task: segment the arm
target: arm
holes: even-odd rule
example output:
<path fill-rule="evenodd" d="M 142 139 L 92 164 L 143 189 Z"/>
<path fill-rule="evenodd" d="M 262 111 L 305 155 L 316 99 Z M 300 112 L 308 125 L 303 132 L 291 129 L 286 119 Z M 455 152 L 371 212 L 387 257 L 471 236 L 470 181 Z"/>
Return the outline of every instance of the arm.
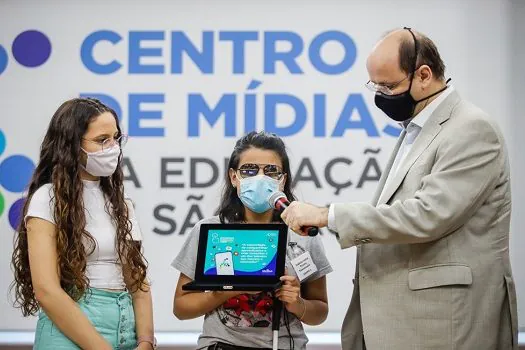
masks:
<path fill-rule="evenodd" d="M 277 296 L 284 304 L 287 310 L 292 313 L 304 323 L 310 325 L 318 325 L 322 323 L 326 320 L 328 313 L 328 306 L 326 280 L 326 276 L 305 283 L 302 288 L 297 278 L 293 276 L 284 276 L 280 278 L 284 283 L 281 289 L 277 292 Z M 301 297 L 301 289 L 303 292 L 303 297 Z"/>
<path fill-rule="evenodd" d="M 483 203 L 496 185 L 500 175 L 505 166 L 505 157 L 502 150 L 503 146 L 492 126 L 487 121 L 477 120 L 478 121 L 463 124 L 440 145 L 430 174 L 422 178 L 420 187 L 411 198 L 395 201 L 390 205 L 383 204 L 376 207 L 363 203 L 334 205 L 336 227 L 340 237 L 340 243 L 343 248 L 355 245 L 355 239 L 370 238 L 373 243 L 400 244 L 421 243 L 433 241 L 449 234 L 459 228 Z"/>
<path fill-rule="evenodd" d="M 422 243 L 437 240 L 459 228 L 483 203 L 496 185 L 506 161 L 502 151 L 503 147 L 497 134 L 489 123 L 483 120 L 477 120 L 455 127 L 458 131 L 449 136 L 440 146 L 431 173 L 422 178 L 420 187 L 411 198 L 395 201 L 391 205 L 383 204 L 376 207 L 365 203 L 332 204 L 335 215 L 335 229 L 338 233 L 341 247 L 345 248 L 360 244 L 360 239 L 369 239 L 373 243 L 396 244 Z M 299 233 L 299 227 L 308 225 L 327 226 L 329 209 L 315 207 L 305 203 L 293 202 L 282 214 L 283 219 L 290 228 Z"/>
<path fill-rule="evenodd" d="M 241 294 L 245 294 L 245 292 L 229 291 L 224 292 L 220 291 L 202 292 L 186 291 L 182 290 L 182 286 L 192 281 L 189 277 L 181 273 L 177 285 L 174 297 L 173 308 L 173 313 L 178 319 L 183 320 L 196 318 L 211 312 L 231 298 Z"/>
<path fill-rule="evenodd" d="M 153 309 L 150 285 L 145 282 L 143 282 L 142 287 L 131 293 L 134 312 L 136 325 L 135 327 L 137 339 L 141 338 L 154 340 Z M 131 275 L 127 267 L 123 265 L 124 276 L 125 282 L 129 290 L 132 283 Z M 138 344 L 138 349 L 152 349 L 153 345 L 148 342 L 142 342 Z"/>
<path fill-rule="evenodd" d="M 111 349 L 111 345 L 101 336 L 75 302 L 60 286 L 59 270 L 57 262 L 56 239 L 55 225 L 43 219 L 32 217 L 27 221 L 27 227 L 29 258 L 32 282 L 36 298 L 42 308 L 55 325 L 70 339 L 83 349 Z"/>

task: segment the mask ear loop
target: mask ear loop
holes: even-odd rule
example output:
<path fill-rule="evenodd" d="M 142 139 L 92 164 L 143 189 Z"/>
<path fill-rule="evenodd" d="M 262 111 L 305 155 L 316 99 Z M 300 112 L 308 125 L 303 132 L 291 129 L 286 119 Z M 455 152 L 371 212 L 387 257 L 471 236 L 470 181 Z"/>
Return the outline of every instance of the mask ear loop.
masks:
<path fill-rule="evenodd" d="M 414 41 L 415 57 L 415 59 L 413 65 L 413 74 L 415 73 L 417 65 L 418 51 L 419 51 L 418 42 L 415 36 L 410 27 L 405 27 L 402 29 L 408 30 L 412 36 Z M 448 78 L 445 83 L 446 84 L 448 84 L 452 79 L 453 78 Z M 409 92 L 412 84 L 413 76 L 410 82 Z"/>
<path fill-rule="evenodd" d="M 418 42 L 415 36 L 410 27 L 405 27 L 402 29 L 408 30 L 412 36 L 414 41 L 414 48 L 415 58 L 413 63 L 413 67 L 411 75 L 412 75 L 410 81 L 408 92 L 410 93 L 413 80 L 416 70 L 417 65 L 418 53 Z"/>
<path fill-rule="evenodd" d="M 281 179 L 277 181 L 279 182 L 278 186 L 279 184 L 279 190 L 282 191 L 284 190 L 284 186 L 286 177 L 286 173 L 283 173 L 283 175 Z"/>

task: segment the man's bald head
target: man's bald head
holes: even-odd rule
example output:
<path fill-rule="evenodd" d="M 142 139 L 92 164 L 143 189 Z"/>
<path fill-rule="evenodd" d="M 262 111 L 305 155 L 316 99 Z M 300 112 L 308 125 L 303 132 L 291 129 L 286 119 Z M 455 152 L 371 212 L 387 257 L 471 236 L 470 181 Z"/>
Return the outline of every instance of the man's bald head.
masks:
<path fill-rule="evenodd" d="M 400 38 L 402 34 L 402 31 L 395 31 L 388 34 L 375 45 L 367 60 L 367 68 L 371 68 L 379 74 L 379 76 L 385 76 L 392 72 L 401 68 L 399 64 L 400 60 L 399 49 L 401 42 Z M 405 30 L 409 36 L 408 31 Z"/>
<path fill-rule="evenodd" d="M 444 80 L 445 66 L 435 45 L 432 40 L 423 34 L 413 30 L 412 31 L 416 38 L 418 55 L 416 66 L 414 67 L 415 56 L 416 52 L 414 38 L 408 29 L 396 29 L 386 33 L 380 41 L 376 45 L 367 60 L 367 68 L 369 64 L 379 70 L 397 68 L 407 75 L 412 73 L 414 69 L 424 65 L 428 65 L 432 71 L 435 79 L 440 80 Z"/>
<path fill-rule="evenodd" d="M 406 116 L 402 115 L 395 118 L 410 118 L 416 115 L 442 91 L 447 88 L 444 79 L 445 67 L 437 49 L 433 42 L 423 34 L 404 28 L 388 32 L 375 46 L 368 58 L 366 64 L 370 81 L 366 85 L 376 92 L 376 101 L 389 101 L 389 106 L 396 107 L 397 100 L 403 107 L 415 103 L 413 111 L 403 110 L 401 114 L 411 114 Z M 393 112 L 382 103 L 383 108 L 389 109 L 386 113 L 397 113 L 398 109 Z M 386 95 L 398 97 L 386 99 Z"/>

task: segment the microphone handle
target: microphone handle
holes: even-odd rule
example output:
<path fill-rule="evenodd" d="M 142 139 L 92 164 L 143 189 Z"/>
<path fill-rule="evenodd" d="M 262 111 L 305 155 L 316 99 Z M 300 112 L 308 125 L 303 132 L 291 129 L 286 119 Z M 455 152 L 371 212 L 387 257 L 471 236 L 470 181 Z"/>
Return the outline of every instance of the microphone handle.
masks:
<path fill-rule="evenodd" d="M 319 228 L 316 226 L 304 226 L 299 229 L 304 233 L 304 234 L 309 236 L 312 237 L 316 236 L 319 232 Z M 277 205 L 276 204 L 276 208 L 281 214 L 288 206 L 290 204 L 284 201 L 279 201 Z"/>
<path fill-rule="evenodd" d="M 311 237 L 313 237 L 317 235 L 319 231 L 319 228 L 316 226 L 304 226 L 300 228 L 301 231 Z"/>

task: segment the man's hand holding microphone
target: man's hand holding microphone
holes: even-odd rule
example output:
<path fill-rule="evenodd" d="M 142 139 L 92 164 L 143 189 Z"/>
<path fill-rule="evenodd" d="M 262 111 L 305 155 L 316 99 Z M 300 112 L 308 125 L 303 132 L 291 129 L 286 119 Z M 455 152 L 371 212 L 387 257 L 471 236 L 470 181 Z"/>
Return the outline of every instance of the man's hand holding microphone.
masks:
<path fill-rule="evenodd" d="M 281 217 L 287 226 L 295 232 L 304 236 L 316 236 L 320 227 L 326 227 L 328 224 L 328 208 L 323 208 L 302 202 L 294 201 L 290 203 L 283 192 L 274 192 L 269 199 L 270 205 L 281 212 Z"/>

